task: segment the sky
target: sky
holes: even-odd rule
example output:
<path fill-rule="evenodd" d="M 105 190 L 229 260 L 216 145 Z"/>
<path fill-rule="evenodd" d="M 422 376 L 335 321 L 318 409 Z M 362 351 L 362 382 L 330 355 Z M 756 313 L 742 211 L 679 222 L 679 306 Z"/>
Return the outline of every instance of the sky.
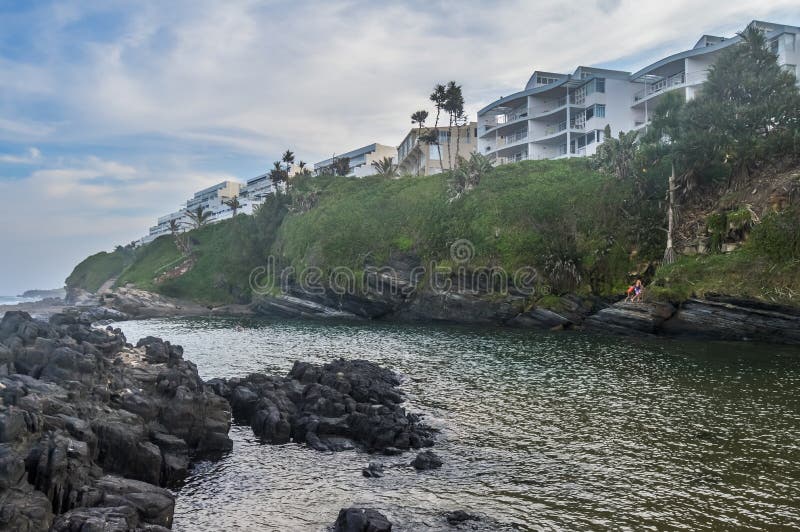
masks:
<path fill-rule="evenodd" d="M 431 108 L 428 96 L 434 84 L 455 80 L 462 85 L 469 115 L 497 98 L 522 90 L 533 70 L 572 72 L 579 64 L 634 71 L 664 56 L 690 48 L 702 34 L 733 35 L 753 19 L 800 25 L 797 0 L 670 0 L 618 0 L 376 1 L 141 0 L 0 0 L 0 295 L 14 295 L 27 289 L 60 287 L 73 266 L 88 255 L 139 239 L 160 215 L 175 211 L 195 191 L 226 179 L 245 180 L 266 171 L 287 147 L 308 164 L 374 142 L 397 146 L 411 126 L 410 113 Z"/>

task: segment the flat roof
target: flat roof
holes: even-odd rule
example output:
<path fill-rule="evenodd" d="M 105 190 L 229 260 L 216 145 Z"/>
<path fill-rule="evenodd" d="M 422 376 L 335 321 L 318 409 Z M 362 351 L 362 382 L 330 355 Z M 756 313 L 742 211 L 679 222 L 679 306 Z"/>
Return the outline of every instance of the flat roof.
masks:
<path fill-rule="evenodd" d="M 333 157 L 313 164 L 315 169 L 333 164 L 334 157 L 338 159 L 341 158 L 348 158 L 352 159 L 371 152 L 376 151 L 378 144 L 374 143 L 369 145 L 347 152 L 336 155 Z M 394 147 L 386 146 L 392 148 Z"/>

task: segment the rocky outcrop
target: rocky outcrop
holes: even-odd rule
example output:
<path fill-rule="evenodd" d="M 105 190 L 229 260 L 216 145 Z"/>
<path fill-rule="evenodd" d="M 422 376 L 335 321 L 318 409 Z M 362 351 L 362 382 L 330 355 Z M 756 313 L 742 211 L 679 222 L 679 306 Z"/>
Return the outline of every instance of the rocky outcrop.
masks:
<path fill-rule="evenodd" d="M 353 508 L 343 508 L 340 511 L 336 521 L 333 526 L 332 532 L 391 532 L 393 526 L 386 517 L 375 509 Z"/>
<path fill-rule="evenodd" d="M 654 335 L 658 333 L 665 321 L 669 320 L 675 313 L 675 307 L 668 303 L 628 302 L 621 302 L 604 309 L 595 314 L 588 317 L 583 324 L 586 329 L 613 332 L 622 334 L 649 335 Z"/>
<path fill-rule="evenodd" d="M 210 308 L 194 303 L 181 301 L 151 292 L 128 287 L 121 287 L 111 291 L 107 291 L 99 296 L 99 305 L 119 311 L 135 318 L 144 318 L 191 315 L 204 315 L 209 313 Z"/>
<path fill-rule="evenodd" d="M 279 444 L 291 441 L 305 443 L 315 449 L 323 451 L 339 451 L 358 445 L 371 452 L 393 453 L 433 445 L 432 431 L 421 423 L 417 416 L 406 412 L 402 406 L 403 396 L 397 388 L 400 382 L 395 374 L 367 360 L 340 360 L 321 366 L 296 361 L 287 377 L 281 377 L 253 374 L 243 379 L 213 380 L 208 383 L 230 401 L 234 417 L 250 424 L 255 435 L 265 442 Z"/>
<path fill-rule="evenodd" d="M 419 453 L 411 463 L 411 466 L 418 471 L 437 469 L 442 467 L 443 463 L 440 457 L 428 449 Z"/>
<path fill-rule="evenodd" d="M 768 304 L 758 301 L 711 295 L 704 299 L 689 299 L 676 307 L 668 303 L 618 303 L 591 316 L 584 321 L 584 327 L 589 330 L 627 335 L 655 335 L 679 338 L 695 338 L 717 340 L 756 341 L 773 343 L 800 344 L 800 309 Z"/>
<path fill-rule="evenodd" d="M 705 299 L 689 299 L 682 304 L 674 317 L 663 324 L 662 331 L 665 335 L 680 337 L 708 338 L 726 340 L 744 340 L 777 343 L 800 344 L 800 309 L 723 296 L 711 296 Z"/>
<path fill-rule="evenodd" d="M 39 321 L 22 312 L 8 312 L 0 323 L 0 488 L 0 529 L 23 530 L 98 530 L 160 530 L 171 525 L 175 497 L 160 486 L 171 486 L 185 478 L 191 459 L 201 456 L 215 456 L 232 448 L 228 434 L 231 410 L 226 400 L 210 391 L 198 376 L 195 365 L 183 359 L 181 348 L 155 338 L 146 338 L 133 348 L 119 330 L 91 328 L 95 315 L 77 312 L 52 316 L 49 322 Z"/>

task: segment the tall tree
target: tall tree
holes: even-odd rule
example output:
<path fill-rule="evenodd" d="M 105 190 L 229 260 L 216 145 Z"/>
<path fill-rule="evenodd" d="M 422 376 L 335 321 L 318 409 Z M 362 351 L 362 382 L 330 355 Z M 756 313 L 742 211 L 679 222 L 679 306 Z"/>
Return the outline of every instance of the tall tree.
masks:
<path fill-rule="evenodd" d="M 452 158 L 452 153 L 453 128 L 464 114 L 464 101 L 461 86 L 457 85 L 455 81 L 449 81 L 445 89 L 445 102 L 443 108 L 448 114 L 449 119 L 448 132 L 448 168 L 453 169 Z"/>
<path fill-rule="evenodd" d="M 428 111 L 421 110 L 414 112 L 411 116 L 411 124 L 417 124 L 417 144 L 426 144 L 429 146 L 432 142 L 423 143 L 423 138 L 426 140 L 430 140 L 431 136 L 425 136 L 422 132 L 422 128 L 425 127 L 425 122 L 428 118 Z M 419 158 L 417 161 L 417 175 L 419 175 Z"/>
<path fill-rule="evenodd" d="M 429 98 L 433 103 L 436 110 L 436 113 L 434 125 L 434 130 L 437 136 L 437 147 L 440 165 L 442 161 L 442 157 L 440 143 L 438 139 L 439 132 L 438 128 L 441 112 L 444 108 L 447 101 L 447 91 L 445 86 L 441 84 L 437 84 L 434 89 Z"/>
<path fill-rule="evenodd" d="M 275 161 L 272 168 L 269 173 L 269 178 L 273 185 L 274 190 L 276 197 L 280 192 L 280 185 L 288 179 L 288 174 L 282 166 L 280 161 Z"/>
<path fill-rule="evenodd" d="M 226 206 L 230 207 L 232 211 L 232 216 L 234 219 L 237 215 L 238 210 L 243 206 L 239 201 L 238 196 L 233 196 L 233 197 L 222 201 Z"/>
<path fill-rule="evenodd" d="M 195 228 L 200 228 L 206 225 L 212 214 L 212 213 L 200 205 L 196 209 L 187 211 L 186 214 L 190 219 Z"/>
<path fill-rule="evenodd" d="M 340 176 L 345 176 L 349 175 L 350 171 L 350 157 L 341 157 L 339 158 L 335 158 L 333 162 L 333 170 L 335 175 Z"/>
<path fill-rule="evenodd" d="M 293 152 L 287 149 L 284 153 L 282 157 L 282 162 L 286 165 L 286 169 L 287 175 L 291 171 L 291 167 L 295 160 L 295 157 Z"/>
<path fill-rule="evenodd" d="M 670 168 L 668 181 L 667 198 L 667 241 L 663 260 L 664 264 L 673 264 L 677 258 L 674 248 L 674 234 L 677 214 L 676 193 L 678 185 L 678 180 L 676 176 L 676 166 L 683 170 L 685 166 L 681 143 L 677 142 L 680 136 L 681 113 L 684 107 L 684 98 L 681 92 L 673 91 L 665 94 L 655 109 L 652 121 L 642 138 L 641 147 L 641 153 L 645 163 L 651 167 L 663 162 L 668 163 Z"/>
<path fill-rule="evenodd" d="M 768 48 L 764 34 L 752 26 L 740 34 L 741 41 L 735 45 L 724 49 L 709 70 L 708 77 L 697 97 L 688 103 L 686 107 L 681 141 L 693 170 L 686 174 L 691 179 L 699 178 L 704 168 L 714 164 L 730 164 L 732 178 L 739 179 L 745 178 L 757 163 L 795 150 L 794 142 L 800 127 L 800 93 L 795 75 L 779 66 L 776 55 Z M 688 188 L 695 183 L 689 181 Z"/>
<path fill-rule="evenodd" d="M 385 157 L 380 160 L 376 160 L 371 163 L 376 172 L 376 174 L 383 177 L 392 178 L 397 176 L 397 166 L 390 157 Z"/>

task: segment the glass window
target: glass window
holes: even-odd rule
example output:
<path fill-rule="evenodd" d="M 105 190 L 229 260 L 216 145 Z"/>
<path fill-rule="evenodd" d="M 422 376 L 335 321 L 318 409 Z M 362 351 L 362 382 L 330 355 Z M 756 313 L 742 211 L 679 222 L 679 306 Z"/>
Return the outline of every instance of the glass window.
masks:
<path fill-rule="evenodd" d="M 439 131 L 439 142 L 440 144 L 444 144 L 448 143 L 449 139 L 449 132 L 447 131 Z"/>
<path fill-rule="evenodd" d="M 605 117 L 605 108 L 606 106 L 602 104 L 598 104 L 594 106 L 594 116 L 601 118 Z"/>
<path fill-rule="evenodd" d="M 594 117 L 595 108 L 593 107 L 589 107 L 585 112 L 585 120 L 588 120 Z"/>
<path fill-rule="evenodd" d="M 603 93 L 605 92 L 605 79 L 603 78 L 596 78 L 595 81 L 595 86 L 596 92 Z"/>
<path fill-rule="evenodd" d="M 429 155 L 428 159 L 431 160 L 439 160 L 438 148 L 437 145 L 429 145 Z"/>

